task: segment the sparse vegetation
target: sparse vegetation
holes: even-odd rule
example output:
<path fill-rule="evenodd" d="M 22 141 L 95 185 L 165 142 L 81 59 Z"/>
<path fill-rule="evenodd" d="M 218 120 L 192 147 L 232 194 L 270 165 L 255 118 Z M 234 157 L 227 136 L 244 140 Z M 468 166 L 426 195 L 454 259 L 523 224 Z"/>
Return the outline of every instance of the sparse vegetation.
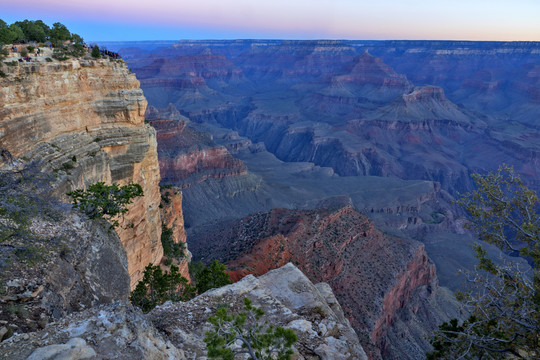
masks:
<path fill-rule="evenodd" d="M 171 258 L 180 259 L 185 257 L 185 243 L 174 243 L 172 236 L 174 231 L 163 224 L 162 223 L 162 228 L 161 239 L 164 255 Z"/>
<path fill-rule="evenodd" d="M 512 262 L 497 264 L 487 256 L 487 251 L 479 245 L 474 246 L 475 255 L 479 261 L 476 272 L 466 275 L 474 290 L 468 293 L 458 293 L 457 297 L 470 315 L 468 319 L 461 323 L 456 319 L 443 323 L 430 340 L 435 350 L 427 355 L 427 359 L 502 359 L 510 358 L 529 359 L 538 358 L 540 354 L 540 219 L 538 212 L 538 195 L 532 190 L 528 189 L 510 167 L 503 165 L 497 171 L 482 175 L 472 175 L 479 189 L 465 195 L 458 203 L 464 207 L 471 217 L 468 227 L 476 232 L 482 240 L 495 245 L 505 252 L 516 252 L 530 260 L 533 265 L 532 273 L 528 273 L 520 266 Z"/>
<path fill-rule="evenodd" d="M 98 182 L 89 186 L 86 191 L 79 189 L 66 194 L 72 198 L 73 207 L 82 211 L 88 215 L 91 219 L 104 218 L 110 222 L 113 228 L 119 225 L 118 219 L 113 219 L 118 215 L 126 214 L 128 210 L 127 207 L 135 198 L 143 195 L 142 187 L 138 184 L 131 184 L 120 186 L 116 184 L 108 185 L 102 182 Z"/>
<path fill-rule="evenodd" d="M 293 330 L 262 323 L 263 310 L 252 305 L 251 299 L 244 298 L 244 312 L 234 315 L 228 315 L 226 307 L 219 307 L 215 315 L 210 317 L 208 321 L 214 325 L 214 330 L 206 333 L 204 339 L 208 350 L 207 354 L 210 359 L 217 359 L 232 360 L 239 356 L 249 355 L 249 359 L 258 360 L 289 360 L 293 353 L 292 346 L 297 341 L 297 337 Z"/>

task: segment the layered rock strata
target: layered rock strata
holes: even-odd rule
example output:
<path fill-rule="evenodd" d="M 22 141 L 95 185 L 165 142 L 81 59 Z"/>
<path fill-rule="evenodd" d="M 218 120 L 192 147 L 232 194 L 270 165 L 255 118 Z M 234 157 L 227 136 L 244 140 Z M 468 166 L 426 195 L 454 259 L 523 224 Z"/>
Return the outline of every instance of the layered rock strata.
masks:
<path fill-rule="evenodd" d="M 132 289 L 141 278 L 144 267 L 150 263 L 158 263 L 162 256 L 160 237 L 161 220 L 158 207 L 160 200 L 158 184 L 160 179 L 157 157 L 157 146 L 154 129 L 144 123 L 144 114 L 147 104 L 136 78 L 121 61 L 79 59 L 61 62 L 45 63 L 23 63 L 7 69 L 7 77 L 0 80 L 0 148 L 13 156 L 28 163 L 37 162 L 47 171 L 55 175 L 56 195 L 67 201 L 66 192 L 100 181 L 119 184 L 138 183 L 143 187 L 144 196 L 137 198 L 129 207 L 129 211 L 121 221 L 117 231 L 126 250 Z M 3 166 L 11 166 L 7 160 Z"/>
<path fill-rule="evenodd" d="M 291 263 L 281 268 L 270 272 L 259 278 L 248 276 L 239 282 L 222 288 L 211 290 L 188 302 L 167 303 L 153 310 L 149 315 L 145 316 L 125 303 L 119 303 L 92 309 L 64 319 L 37 333 L 16 336 L 0 344 L 0 359 L 36 359 L 46 357 L 72 357 L 76 354 L 84 354 L 90 358 L 143 359 L 201 359 L 206 357 L 206 347 L 203 341 L 205 332 L 211 330 L 212 326 L 207 320 L 221 306 L 227 304 L 228 312 L 235 314 L 242 311 L 243 299 L 247 297 L 265 312 L 262 320 L 274 325 L 292 329 L 298 336 L 298 340 L 294 345 L 295 359 L 354 360 L 363 360 L 367 359 L 355 333 L 344 316 L 340 306 L 327 284 L 322 283 L 314 285 Z"/>

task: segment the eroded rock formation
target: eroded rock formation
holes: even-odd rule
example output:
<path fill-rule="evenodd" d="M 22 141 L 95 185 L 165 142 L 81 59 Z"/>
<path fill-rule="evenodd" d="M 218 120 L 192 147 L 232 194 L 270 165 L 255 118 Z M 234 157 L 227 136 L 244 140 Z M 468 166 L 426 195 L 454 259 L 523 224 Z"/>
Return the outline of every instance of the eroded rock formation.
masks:
<path fill-rule="evenodd" d="M 188 266 L 192 256 L 187 247 L 187 235 L 184 226 L 184 220 L 182 206 L 182 193 L 180 189 L 173 187 L 161 188 L 161 199 L 160 210 L 162 222 L 162 226 L 170 229 L 172 233 L 171 240 L 174 244 L 183 244 L 184 252 L 184 256 L 180 259 L 176 259 L 175 265 L 177 265 L 182 276 L 189 280 L 190 278 Z"/>
<path fill-rule="evenodd" d="M 147 104 L 136 78 L 121 61 L 76 59 L 58 63 L 23 63 L 7 69 L 7 77 L 0 79 L 0 147 L 26 163 L 39 162 L 45 171 L 55 174 L 54 186 L 57 196 L 67 201 L 66 192 L 100 181 L 123 184 L 138 183 L 143 187 L 144 196 L 136 198 L 117 230 L 128 256 L 128 264 L 132 288 L 141 278 L 144 267 L 150 263 L 158 263 L 162 256 L 160 237 L 161 220 L 158 207 L 160 200 L 158 184 L 160 179 L 154 128 L 144 124 L 144 114 Z M 6 162 L 4 168 L 12 165 Z"/>

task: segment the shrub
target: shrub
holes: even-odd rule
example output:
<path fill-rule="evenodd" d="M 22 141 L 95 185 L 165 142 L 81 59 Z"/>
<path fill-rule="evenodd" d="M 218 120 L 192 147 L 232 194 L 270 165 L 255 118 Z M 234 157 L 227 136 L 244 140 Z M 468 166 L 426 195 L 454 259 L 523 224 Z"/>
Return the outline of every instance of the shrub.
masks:
<path fill-rule="evenodd" d="M 283 360 L 289 360 L 293 352 L 291 348 L 297 340 L 297 337 L 293 330 L 266 324 L 261 324 L 261 317 L 265 314 L 260 308 L 254 307 L 248 298 L 244 298 L 244 309 L 247 312 L 242 312 L 237 315 L 228 315 L 226 307 L 219 307 L 215 315 L 210 317 L 208 321 L 214 325 L 214 330 L 206 333 L 204 341 L 208 349 L 207 354 L 210 359 L 225 359 L 230 360 L 234 359 L 237 354 L 247 354 L 251 359 L 258 360 L 268 360 L 272 359 Z"/>
<path fill-rule="evenodd" d="M 497 171 L 482 175 L 473 175 L 478 189 L 465 195 L 458 203 L 464 207 L 471 216 L 468 227 L 476 232 L 482 240 L 495 245 L 505 252 L 517 252 L 531 260 L 534 266 L 530 274 L 517 264 L 510 262 L 497 264 L 487 257 L 487 251 L 480 245 L 473 246 L 478 263 L 476 271 L 466 276 L 474 289 L 468 293 L 455 294 L 470 315 L 468 319 L 460 324 L 458 320 L 454 319 L 442 324 L 432 336 L 430 342 L 435 350 L 427 355 L 427 359 L 441 359 L 528 358 L 532 359 L 540 357 L 540 270 L 540 229 L 539 198 L 533 190 L 528 189 L 510 167 L 503 164 Z"/>
<path fill-rule="evenodd" d="M 141 308 L 144 312 L 148 312 L 158 305 L 160 305 L 167 301 L 185 301 L 195 297 L 195 290 L 188 282 L 186 278 L 180 275 L 178 266 L 171 265 L 170 272 L 163 272 L 159 265 L 155 265 L 149 264 L 145 269 L 143 279 L 137 285 L 135 289 L 130 296 L 130 300 L 132 304 Z"/>
<path fill-rule="evenodd" d="M 33 53 L 35 49 L 35 47 L 33 46 L 27 46 L 26 48 L 29 53 Z"/>
<path fill-rule="evenodd" d="M 162 224 L 161 240 L 164 253 L 165 256 L 174 258 L 179 259 L 183 258 L 185 255 L 185 243 L 174 243 L 172 236 L 174 232 L 169 228 Z"/>
<path fill-rule="evenodd" d="M 215 259 L 209 266 L 205 266 L 200 262 L 190 262 L 190 274 L 196 285 L 198 294 L 201 294 L 210 289 L 227 285 L 232 283 L 229 276 L 225 271 L 225 265 L 220 263 Z"/>
<path fill-rule="evenodd" d="M 113 227 L 119 226 L 119 222 L 114 217 L 118 215 L 127 213 L 127 207 L 132 201 L 135 198 L 143 195 L 143 190 L 139 184 L 131 184 L 120 186 L 116 184 L 106 185 L 102 181 L 89 186 L 86 191 L 79 189 L 66 194 L 72 198 L 73 207 L 82 211 L 88 215 L 91 219 L 104 218 L 110 222 Z"/>
<path fill-rule="evenodd" d="M 22 48 L 20 52 L 21 56 L 22 57 L 27 57 L 28 55 L 28 50 L 23 48 L 23 50 Z"/>

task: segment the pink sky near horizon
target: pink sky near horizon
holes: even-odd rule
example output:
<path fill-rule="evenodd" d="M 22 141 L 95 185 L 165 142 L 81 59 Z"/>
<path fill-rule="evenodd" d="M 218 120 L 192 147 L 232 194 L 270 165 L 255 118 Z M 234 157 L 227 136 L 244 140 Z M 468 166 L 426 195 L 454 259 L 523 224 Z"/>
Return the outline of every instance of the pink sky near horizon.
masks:
<path fill-rule="evenodd" d="M 148 40 L 254 38 L 315 39 L 391 39 L 540 41 L 540 0 L 376 0 L 274 0 L 270 2 L 256 2 L 252 0 L 199 0 L 195 1 L 169 0 L 155 0 L 148 2 L 129 0 L 71 0 L 0 0 L 0 18 L 9 23 L 25 19 L 41 19 L 50 24 L 58 20 L 88 40 Z"/>

